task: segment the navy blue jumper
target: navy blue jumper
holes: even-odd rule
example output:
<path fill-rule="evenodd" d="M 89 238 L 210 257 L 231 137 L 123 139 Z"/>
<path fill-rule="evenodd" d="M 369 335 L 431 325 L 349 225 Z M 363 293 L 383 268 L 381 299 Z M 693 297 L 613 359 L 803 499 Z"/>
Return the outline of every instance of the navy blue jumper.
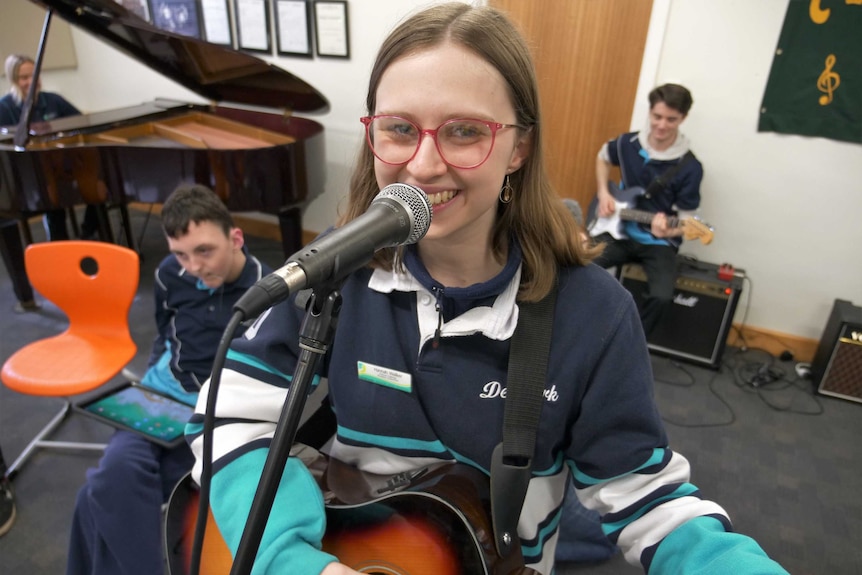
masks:
<path fill-rule="evenodd" d="M 711 575 L 784 573 L 751 539 L 730 532 L 730 521 L 720 506 L 705 500 L 689 481 L 689 462 L 671 450 L 652 396 L 653 381 L 648 351 L 632 297 L 611 275 L 595 265 L 561 268 L 542 414 L 538 433 L 533 472 L 517 531 L 527 564 L 543 575 L 552 575 L 562 503 L 570 476 L 583 505 L 602 514 L 604 532 L 622 549 L 628 560 L 654 573 L 682 573 L 709 556 L 714 567 L 697 572 Z M 349 275 L 341 290 L 343 303 L 331 348 L 318 375 L 327 377 L 338 432 L 328 450 L 331 456 L 368 472 L 389 475 L 414 472 L 433 463 L 459 462 L 489 473 L 492 450 L 501 440 L 510 340 L 518 321 L 521 253 L 516 243 L 510 243 L 509 260 L 501 273 L 487 282 L 463 288 L 450 288 L 434 281 L 410 247 L 405 272 L 363 269 Z M 299 332 L 304 313 L 289 300 L 263 313 L 230 347 L 219 390 L 213 444 L 212 510 L 225 541 L 236 551 L 299 354 Z M 256 557 L 255 575 L 317 575 L 334 557 L 319 548 L 326 525 L 324 497 L 299 457 L 288 459 Z M 210 385 L 205 384 L 186 432 L 197 458 L 201 457 L 203 411 Z M 200 460 L 192 474 L 200 474 Z"/>
<path fill-rule="evenodd" d="M 622 226 L 628 238 L 616 239 L 606 233 L 596 238 L 606 244 L 605 251 L 595 262 L 604 268 L 617 267 L 630 262 L 641 263 L 646 274 L 649 285 L 639 312 L 645 333 L 649 335 L 667 313 L 673 298 L 676 270 L 676 255 L 682 243 L 682 237 L 657 238 L 651 234 L 649 225 L 627 220 Z M 605 144 L 600 152 L 600 157 L 613 165 L 620 166 L 622 174 L 622 187 L 642 187 L 645 191 L 655 179 L 674 167 L 690 149 L 688 140 L 679 132 L 676 140 L 667 150 L 657 151 L 649 148 L 647 132 L 625 133 Z M 633 208 L 654 213 L 661 212 L 673 216 L 680 211 L 695 211 L 700 205 L 700 186 L 703 176 L 703 165 L 693 157 L 687 161 L 664 187 L 636 198 Z"/>
<path fill-rule="evenodd" d="M 152 575 L 164 572 L 161 508 L 176 484 L 192 467 L 193 457 L 187 443 L 173 449 L 166 449 L 132 432 L 119 430 L 114 433 L 97 468 L 88 470 L 86 482 L 78 493 L 71 531 L 67 575 Z M 185 272 L 172 253 L 163 259 L 155 273 L 155 290 L 157 334 L 144 383 L 158 387 L 183 401 L 194 403 L 202 381 L 209 375 L 219 341 L 233 312 L 233 306 L 246 290 L 272 270 L 243 249 L 248 258 L 239 278 L 216 289 L 210 289 Z M 156 373 L 167 365 L 174 378 Z M 173 390 L 164 383 L 173 380 Z"/>

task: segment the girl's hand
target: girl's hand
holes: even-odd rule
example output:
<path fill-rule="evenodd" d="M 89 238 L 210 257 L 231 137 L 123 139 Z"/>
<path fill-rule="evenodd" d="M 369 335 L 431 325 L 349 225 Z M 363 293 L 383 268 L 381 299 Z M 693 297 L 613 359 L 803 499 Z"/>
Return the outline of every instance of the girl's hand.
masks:
<path fill-rule="evenodd" d="M 334 562 L 327 565 L 321 573 L 320 575 L 361 575 L 360 573 L 352 569 L 341 563 Z"/>

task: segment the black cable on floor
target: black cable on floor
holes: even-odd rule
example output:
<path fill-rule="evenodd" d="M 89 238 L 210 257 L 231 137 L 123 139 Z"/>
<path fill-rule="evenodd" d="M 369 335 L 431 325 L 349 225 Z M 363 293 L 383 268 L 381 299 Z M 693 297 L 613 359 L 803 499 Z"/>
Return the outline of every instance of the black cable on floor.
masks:
<path fill-rule="evenodd" d="M 724 371 L 724 367 L 720 365 L 720 368 L 713 374 L 708 383 L 708 388 L 711 394 L 723 404 L 729 414 L 728 418 L 724 421 L 712 422 L 690 423 L 677 421 L 662 415 L 662 420 L 669 424 L 685 428 L 693 428 L 722 427 L 732 425 L 736 420 L 735 412 L 728 402 L 718 393 L 714 386 L 718 378 Z M 680 363 L 669 359 L 669 364 L 688 376 L 689 382 L 685 383 L 679 383 L 664 379 L 655 378 L 655 382 L 678 387 L 693 387 L 697 382 L 695 376 Z"/>
<path fill-rule="evenodd" d="M 804 415 L 821 415 L 824 411 L 824 407 L 806 380 L 801 378 L 795 373 L 790 377 L 782 366 L 776 364 L 777 360 L 771 353 L 761 348 L 748 348 L 745 352 L 741 351 L 737 355 L 742 356 L 733 367 L 734 383 L 743 391 L 756 394 L 763 404 L 776 411 Z M 773 399 L 777 393 L 792 389 L 798 390 L 786 403 L 780 404 Z M 795 409 L 794 405 L 799 397 L 810 398 L 810 402 L 814 404 L 814 409 Z"/>

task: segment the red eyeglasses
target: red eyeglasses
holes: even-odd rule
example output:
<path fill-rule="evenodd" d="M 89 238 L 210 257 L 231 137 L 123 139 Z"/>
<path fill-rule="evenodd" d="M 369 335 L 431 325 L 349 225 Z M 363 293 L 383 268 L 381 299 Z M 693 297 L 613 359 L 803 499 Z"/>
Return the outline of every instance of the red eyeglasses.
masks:
<path fill-rule="evenodd" d="M 511 128 L 527 129 L 522 126 L 475 119 L 463 118 L 447 120 L 434 129 L 423 129 L 408 119 L 393 115 L 377 115 L 370 117 L 363 117 L 359 120 L 365 125 L 367 141 L 374 155 L 382 162 L 392 165 L 401 165 L 410 162 L 418 151 L 423 135 L 431 136 L 443 161 L 451 167 L 462 169 L 476 168 L 485 162 L 491 153 L 497 132 L 502 129 Z"/>

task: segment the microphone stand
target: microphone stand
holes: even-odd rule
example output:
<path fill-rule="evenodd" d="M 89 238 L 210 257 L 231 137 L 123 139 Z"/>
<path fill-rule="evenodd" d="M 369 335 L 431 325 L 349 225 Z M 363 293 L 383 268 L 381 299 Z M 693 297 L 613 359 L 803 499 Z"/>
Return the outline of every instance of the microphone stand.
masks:
<path fill-rule="evenodd" d="M 294 373 L 261 476 L 234 562 L 229 575 L 248 575 L 251 571 L 273 503 L 275 495 L 293 444 L 302 412 L 307 400 L 309 386 L 314 376 L 317 364 L 326 354 L 333 337 L 341 304 L 341 292 L 330 285 L 315 290 L 306 304 L 306 313 L 300 331 L 300 353 Z"/>

